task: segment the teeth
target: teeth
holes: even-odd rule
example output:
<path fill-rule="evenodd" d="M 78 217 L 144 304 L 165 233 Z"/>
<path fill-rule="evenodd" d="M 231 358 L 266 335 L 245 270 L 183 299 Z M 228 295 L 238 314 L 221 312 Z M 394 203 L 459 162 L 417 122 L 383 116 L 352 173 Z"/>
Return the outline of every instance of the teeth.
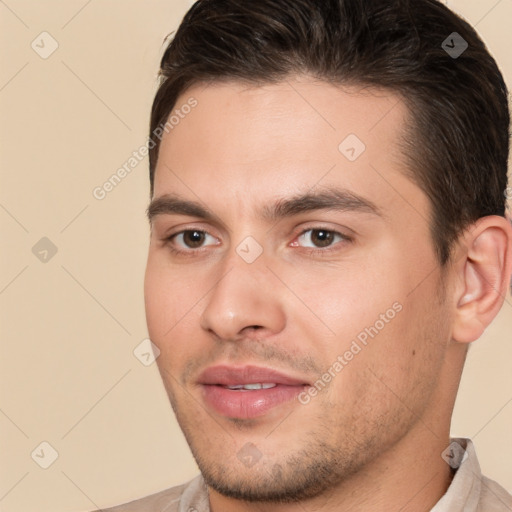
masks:
<path fill-rule="evenodd" d="M 267 389 L 275 387 L 277 385 L 274 383 L 254 383 L 252 384 L 246 384 L 244 385 L 242 384 L 230 386 L 226 386 L 228 389 L 233 390 L 252 390 Z"/>

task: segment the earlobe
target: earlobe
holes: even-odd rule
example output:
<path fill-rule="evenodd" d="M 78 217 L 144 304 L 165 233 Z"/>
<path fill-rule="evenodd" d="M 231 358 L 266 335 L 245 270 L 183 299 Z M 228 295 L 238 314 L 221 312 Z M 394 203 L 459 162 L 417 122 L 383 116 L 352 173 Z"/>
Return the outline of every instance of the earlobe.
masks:
<path fill-rule="evenodd" d="M 468 343 L 478 339 L 500 310 L 502 306 L 509 288 L 512 265 L 512 228 L 505 218 L 494 216 L 489 216 L 481 219 L 466 231 L 462 244 L 465 250 L 463 260 L 457 266 L 462 284 L 456 304 L 455 320 L 453 326 L 452 339 L 460 343 Z"/>

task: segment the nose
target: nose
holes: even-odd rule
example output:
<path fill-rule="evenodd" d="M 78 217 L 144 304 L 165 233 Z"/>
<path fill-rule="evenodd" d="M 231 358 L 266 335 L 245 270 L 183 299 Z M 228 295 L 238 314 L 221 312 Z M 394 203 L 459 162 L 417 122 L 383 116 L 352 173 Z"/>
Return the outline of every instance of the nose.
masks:
<path fill-rule="evenodd" d="M 262 255 L 256 262 L 248 264 L 236 252 L 223 267 L 221 276 L 217 277 L 217 281 L 205 300 L 205 307 L 201 314 L 201 327 L 212 334 L 225 341 L 235 341 L 256 336 L 260 339 L 280 332 L 285 328 L 286 320 L 283 300 L 284 296 L 283 291 L 277 285 L 278 281 L 266 266 Z"/>

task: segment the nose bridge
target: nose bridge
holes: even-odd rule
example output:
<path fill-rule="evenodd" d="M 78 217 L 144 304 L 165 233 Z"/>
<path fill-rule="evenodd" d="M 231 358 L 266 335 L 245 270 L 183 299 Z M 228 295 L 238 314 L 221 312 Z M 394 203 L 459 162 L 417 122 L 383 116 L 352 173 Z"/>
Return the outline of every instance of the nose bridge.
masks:
<path fill-rule="evenodd" d="M 204 310 L 201 315 L 201 325 L 203 329 L 213 332 L 222 339 L 229 340 L 235 340 L 240 337 L 243 330 L 247 327 L 260 327 L 260 335 L 262 335 L 261 328 L 274 332 L 278 332 L 283 329 L 285 322 L 284 310 L 279 294 L 275 292 L 275 287 L 272 281 L 273 275 L 266 266 L 266 259 L 262 252 L 256 256 L 255 240 L 246 239 L 236 247 L 232 249 L 220 268 L 219 276 L 206 298 Z"/>

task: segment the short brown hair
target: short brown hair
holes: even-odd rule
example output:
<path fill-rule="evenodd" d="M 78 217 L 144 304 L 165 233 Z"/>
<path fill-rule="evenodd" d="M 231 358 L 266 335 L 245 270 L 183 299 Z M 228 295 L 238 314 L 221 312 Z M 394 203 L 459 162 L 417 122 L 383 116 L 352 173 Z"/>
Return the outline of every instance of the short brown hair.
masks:
<path fill-rule="evenodd" d="M 180 95 L 197 83 L 233 80 L 256 85 L 279 82 L 295 74 L 306 74 L 332 84 L 356 84 L 385 88 L 400 95 L 408 106 L 413 121 L 401 143 L 412 178 L 428 197 L 432 205 L 431 232 L 435 248 L 442 266 L 450 259 L 450 249 L 462 230 L 481 217 L 489 215 L 505 215 L 510 120 L 507 88 L 496 63 L 473 28 L 437 0 L 199 0 L 189 10 L 161 59 L 160 85 L 153 103 L 150 126 L 150 179 L 152 196 L 160 138 L 155 136 L 155 129 L 164 126 Z M 467 49 L 457 57 L 446 50 L 445 40 L 452 47 L 455 41 L 467 43 Z"/>

